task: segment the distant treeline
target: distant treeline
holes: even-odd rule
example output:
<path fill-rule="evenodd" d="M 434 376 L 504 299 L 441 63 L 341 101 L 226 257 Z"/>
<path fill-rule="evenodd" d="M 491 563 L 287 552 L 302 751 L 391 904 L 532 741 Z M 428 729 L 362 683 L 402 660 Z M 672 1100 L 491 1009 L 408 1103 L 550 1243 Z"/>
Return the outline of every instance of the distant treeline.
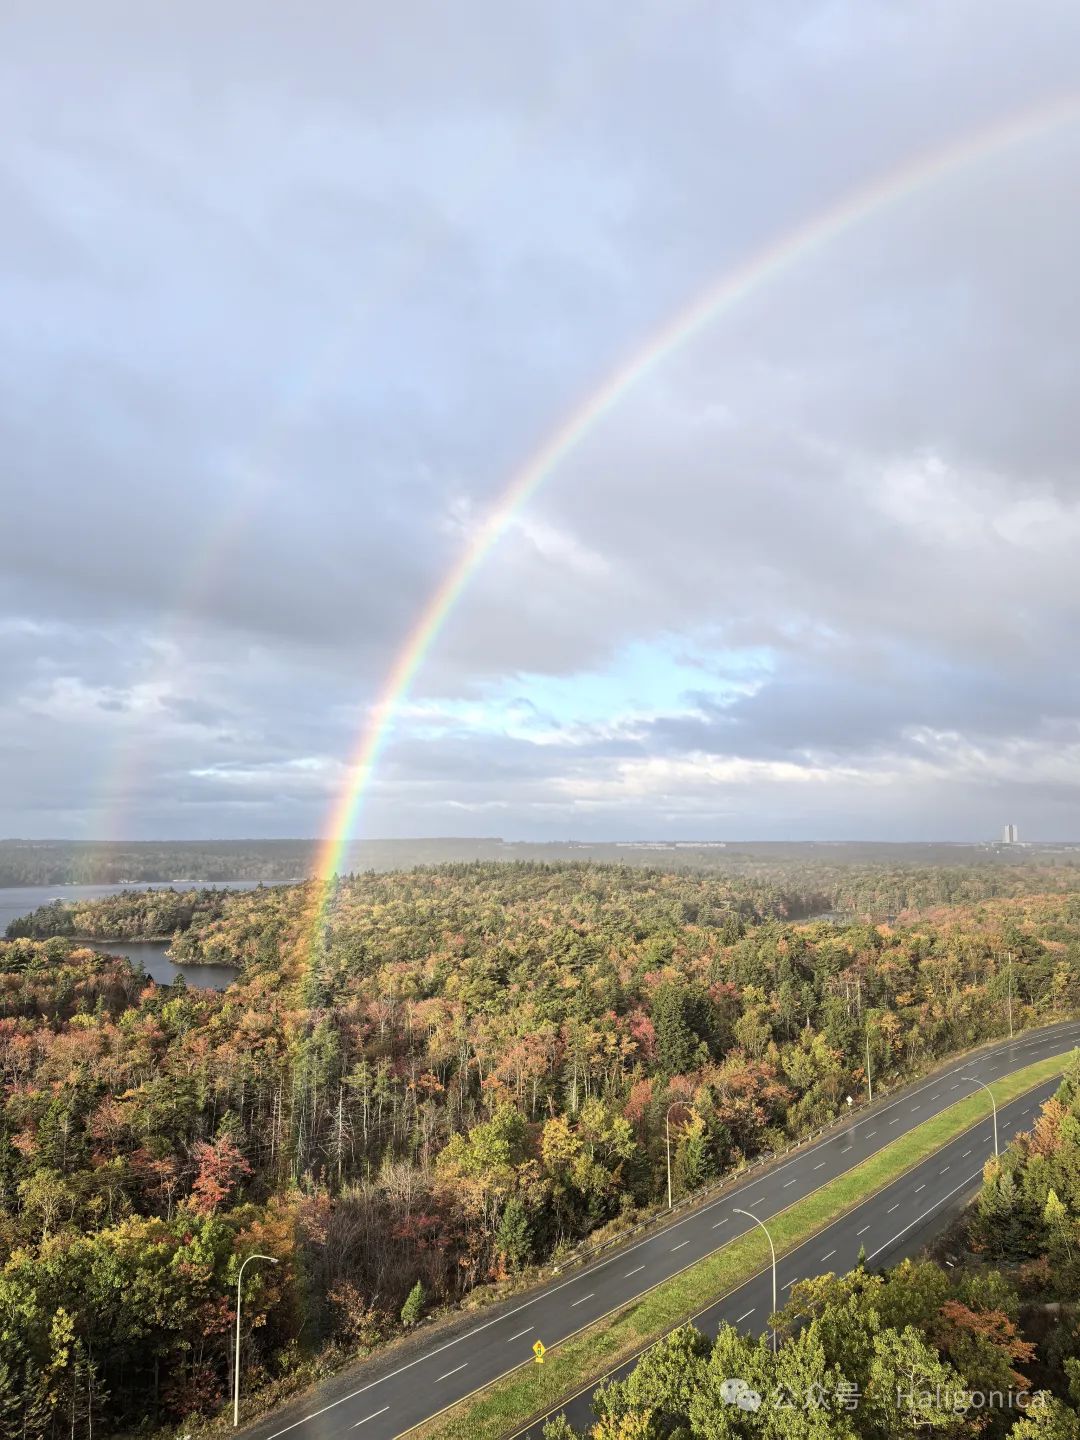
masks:
<path fill-rule="evenodd" d="M 646 866 L 643 859 L 651 851 L 627 851 L 625 864 L 603 864 L 587 859 L 541 863 L 511 858 L 517 851 L 544 847 L 505 847 L 508 856 L 500 861 L 460 861 L 437 865 L 392 865 L 395 851 L 400 862 L 414 842 L 366 842 L 368 851 L 382 850 L 379 860 L 349 875 L 437 873 L 457 865 L 492 878 L 500 871 L 527 875 L 558 869 L 612 876 L 681 877 L 687 885 L 711 880 L 744 916 L 793 920 L 812 918 L 890 922 L 946 907 L 1075 891 L 1079 867 L 1061 864 L 904 865 L 896 862 L 872 864 L 828 863 L 812 858 L 765 864 L 756 861 L 729 866 Z M 9 924 L 7 937 L 78 936 L 99 939 L 148 939 L 190 931 L 176 956 L 190 963 L 224 961 L 217 951 L 220 937 L 205 927 L 229 913 L 228 892 L 185 890 L 132 891 L 98 900 L 58 898 Z M 256 847 L 245 853 L 236 841 L 233 861 L 218 860 L 219 868 L 258 872 Z M 261 874 L 233 874 L 232 879 L 254 878 L 280 884 L 276 871 L 289 869 L 280 853 L 277 861 L 263 860 Z M 432 851 L 474 842 L 420 842 Z M 234 913 L 245 913 L 247 902 L 233 896 Z M 299 851 L 304 842 L 266 842 Z M 184 877 L 213 885 L 212 876 L 196 874 Z M 829 847 L 805 846 L 808 857 Z M 192 859 L 175 868 L 197 869 Z"/>
<path fill-rule="evenodd" d="M 292 840 L 165 842 L 89 842 L 0 840 L 0 886 L 145 883 L 191 880 L 206 883 L 234 880 L 280 881 L 303 878 L 312 873 L 318 841 Z"/>
<path fill-rule="evenodd" d="M 1070 888 L 1080 869 L 1080 847 L 1032 847 L 944 844 L 744 842 L 718 843 L 570 843 L 507 842 L 496 837 L 356 841 L 349 849 L 343 867 L 353 872 L 381 872 L 452 863 L 520 862 L 614 864 L 654 870 L 740 877 L 766 887 L 829 892 L 837 909 L 861 911 L 871 908 L 891 913 L 916 905 L 972 900 L 978 895 L 1012 895 Z M 226 841 L 93 842 L 0 840 L 0 886 L 194 882 L 213 883 L 231 880 L 286 881 L 304 879 L 315 873 L 321 842 L 310 839 Z"/>

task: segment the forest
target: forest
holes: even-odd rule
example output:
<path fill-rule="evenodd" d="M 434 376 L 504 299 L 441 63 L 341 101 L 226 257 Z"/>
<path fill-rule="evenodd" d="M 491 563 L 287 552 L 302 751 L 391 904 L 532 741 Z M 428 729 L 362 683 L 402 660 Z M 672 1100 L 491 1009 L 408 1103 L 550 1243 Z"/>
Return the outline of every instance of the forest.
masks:
<path fill-rule="evenodd" d="M 698 1440 L 916 1440 L 927 1435 L 1007 1437 L 1011 1440 L 1080 1440 L 1080 1156 L 1080 1068 L 1074 1063 L 1055 1097 L 1046 1102 L 1036 1123 L 986 1166 L 979 1199 L 949 1238 L 950 1268 L 927 1259 L 873 1272 L 861 1264 L 846 1275 L 828 1274 L 797 1282 L 776 1323 L 782 1342 L 775 1357 L 766 1335 L 755 1341 L 724 1323 L 714 1341 L 688 1324 L 652 1347 L 625 1380 L 602 1386 L 595 1396 L 590 1440 Z M 545 1425 L 545 1440 L 575 1440 L 564 1416 Z M 733 1389 L 732 1376 L 746 1383 Z"/>
<path fill-rule="evenodd" d="M 891 924 L 798 919 L 834 897 L 818 880 L 733 878 L 585 864 L 452 866 L 341 878 L 327 896 L 313 884 L 190 896 L 118 896 L 78 919 L 79 934 L 99 934 L 176 919 L 173 953 L 242 967 L 225 992 L 153 984 L 127 961 L 83 950 L 53 910 L 0 944 L 0 1436 L 72 1435 L 104 1434 L 211 1412 L 226 1398 L 235 1267 L 254 1248 L 281 1261 L 251 1278 L 244 1384 L 265 1399 L 391 1338 L 420 1314 L 458 1301 L 474 1286 L 500 1284 L 606 1228 L 619 1228 L 661 1197 L 664 1178 L 663 1115 L 673 1103 L 674 1181 L 679 1194 L 828 1120 L 864 1082 L 867 1043 L 876 1085 L 920 1071 L 939 1057 L 1003 1033 L 1009 994 L 1017 1026 L 1047 1022 L 1080 1009 L 1080 896 L 1034 892 L 1027 871 L 967 876 L 968 904 L 901 913 Z M 887 909 L 896 898 L 896 871 L 848 877 L 852 892 Z M 938 906 L 938 880 L 903 879 L 908 895 Z"/>

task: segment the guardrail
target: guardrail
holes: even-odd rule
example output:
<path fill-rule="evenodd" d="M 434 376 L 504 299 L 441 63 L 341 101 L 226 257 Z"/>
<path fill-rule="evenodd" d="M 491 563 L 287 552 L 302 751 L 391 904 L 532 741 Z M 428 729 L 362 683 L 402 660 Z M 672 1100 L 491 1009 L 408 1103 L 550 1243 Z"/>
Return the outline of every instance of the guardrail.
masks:
<path fill-rule="evenodd" d="M 780 1150 L 766 1152 L 711 1183 L 698 1188 L 676 1201 L 670 1209 L 663 1207 L 629 1228 L 592 1246 L 583 1244 L 573 1249 L 550 1269 L 552 1274 L 560 1274 L 563 1270 L 588 1263 L 605 1251 L 623 1244 L 628 1240 L 657 1226 L 676 1213 L 700 1204 L 725 1189 L 736 1185 L 749 1174 L 812 1143 L 840 1125 L 849 1116 L 867 1109 L 870 1104 L 921 1079 L 951 1057 L 935 1057 L 935 1063 L 901 1080 L 898 1071 L 890 1072 L 875 1081 L 875 1101 L 862 1097 L 854 1101 L 850 1108 L 816 1129 L 796 1139 Z M 986 1048 L 1008 1038 L 1003 1036 L 996 1040 L 985 1041 L 978 1049 Z M 1036 1026 L 1015 1032 L 1017 1036 L 1043 1027 Z M 970 1052 L 958 1052 L 956 1058 Z"/>
<path fill-rule="evenodd" d="M 869 1103 L 864 1099 L 854 1103 L 848 1111 L 778 1150 L 765 1152 L 711 1183 L 701 1186 L 676 1200 L 671 1207 L 659 1209 L 631 1227 L 592 1246 L 582 1245 L 570 1251 L 550 1272 L 557 1275 L 567 1268 L 588 1262 L 605 1251 L 623 1244 L 629 1239 L 657 1226 L 676 1213 L 693 1207 L 728 1188 L 736 1185 L 749 1174 L 791 1154 L 822 1137 L 826 1132 L 838 1127 L 842 1120 L 867 1108 Z M 880 1094 L 885 1095 L 893 1092 L 883 1086 Z"/>

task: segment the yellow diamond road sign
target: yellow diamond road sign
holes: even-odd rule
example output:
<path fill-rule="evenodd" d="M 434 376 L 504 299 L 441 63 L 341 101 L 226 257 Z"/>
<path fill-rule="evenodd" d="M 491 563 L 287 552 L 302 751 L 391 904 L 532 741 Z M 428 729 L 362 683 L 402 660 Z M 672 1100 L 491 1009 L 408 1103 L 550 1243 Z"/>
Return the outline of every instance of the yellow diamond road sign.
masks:
<path fill-rule="evenodd" d="M 537 1340 L 532 1347 L 536 1363 L 541 1366 L 544 1362 L 545 1347 L 541 1341 Z"/>

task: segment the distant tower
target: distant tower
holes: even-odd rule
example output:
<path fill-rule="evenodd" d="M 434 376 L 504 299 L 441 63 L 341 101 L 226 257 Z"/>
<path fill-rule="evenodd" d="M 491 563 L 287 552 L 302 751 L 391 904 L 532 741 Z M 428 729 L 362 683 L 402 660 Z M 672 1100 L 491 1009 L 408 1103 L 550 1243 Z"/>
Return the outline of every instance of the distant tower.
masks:
<path fill-rule="evenodd" d="M 1019 842 L 1018 829 L 1016 825 L 1009 823 L 1003 827 L 1002 842 L 1006 844 L 1014 844 Z"/>

